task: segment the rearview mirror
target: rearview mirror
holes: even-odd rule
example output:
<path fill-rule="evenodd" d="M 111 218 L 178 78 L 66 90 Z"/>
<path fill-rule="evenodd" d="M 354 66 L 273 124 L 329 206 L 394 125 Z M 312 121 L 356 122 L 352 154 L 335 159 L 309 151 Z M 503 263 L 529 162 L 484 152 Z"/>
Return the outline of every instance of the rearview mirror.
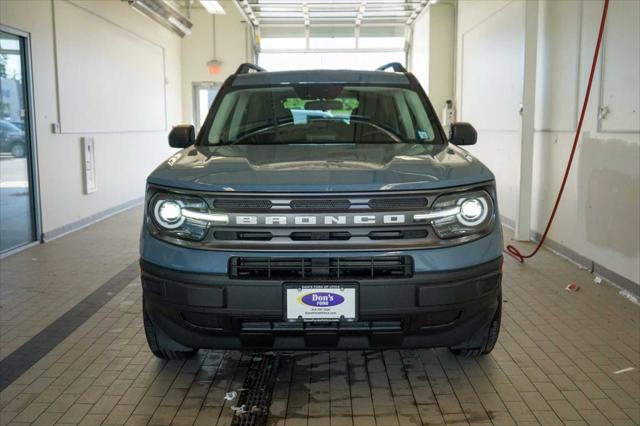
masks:
<path fill-rule="evenodd" d="M 174 148 L 185 148 L 190 146 L 195 143 L 195 130 L 193 125 L 178 125 L 173 128 L 169 134 L 169 145 Z"/>
<path fill-rule="evenodd" d="M 464 122 L 457 122 L 450 125 L 449 141 L 454 144 L 459 146 L 464 145 L 474 145 L 477 141 L 477 133 L 475 129 L 471 124 Z"/>

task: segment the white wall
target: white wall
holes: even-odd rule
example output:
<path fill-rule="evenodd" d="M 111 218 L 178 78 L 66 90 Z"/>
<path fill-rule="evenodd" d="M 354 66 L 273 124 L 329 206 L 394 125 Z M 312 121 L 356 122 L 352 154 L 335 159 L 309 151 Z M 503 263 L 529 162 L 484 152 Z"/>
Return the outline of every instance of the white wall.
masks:
<path fill-rule="evenodd" d="M 413 73 L 426 91 L 428 90 L 429 84 L 430 32 L 430 11 L 433 6 L 429 5 L 423 13 L 418 18 L 414 24 L 412 38 L 412 44 L 410 49 L 408 69 Z"/>
<path fill-rule="evenodd" d="M 613 0 L 610 7 L 606 36 L 575 162 L 565 194 L 549 238 L 635 283 L 640 282 L 640 141 L 638 112 L 640 108 L 640 11 L 638 2 Z M 524 29 L 524 6 L 520 1 L 459 1 L 457 16 L 457 46 L 456 95 L 458 119 L 472 122 L 479 130 L 479 144 L 469 149 L 496 173 L 502 215 L 513 220 L 516 216 L 520 148 L 518 111 L 522 95 L 522 68 Z M 535 231 L 542 232 L 554 201 L 569 153 L 589 73 L 603 1 L 584 2 L 568 0 L 563 2 L 541 1 L 540 6 L 534 152 L 532 226 Z M 597 118 L 600 105 L 607 105 L 610 112 L 603 121 Z"/>
<path fill-rule="evenodd" d="M 470 2 L 460 1 L 458 7 L 456 110 L 458 120 L 471 122 L 479 132 L 479 144 L 469 149 L 495 173 L 500 197 L 501 214 L 511 218 L 516 218 L 519 165 L 516 160 L 520 157 L 519 134 L 520 119 L 518 114 L 522 91 L 522 75 L 524 6 L 521 2 L 491 1 Z"/>
<path fill-rule="evenodd" d="M 65 133 L 65 118 L 73 122 L 74 116 L 62 116 L 62 134 L 53 134 L 50 125 L 58 121 L 58 100 L 56 96 L 56 57 L 54 53 L 54 25 L 53 14 L 56 8 L 71 8 L 78 19 L 75 25 L 60 25 L 55 30 L 59 36 L 57 48 L 62 49 L 74 49 L 75 54 L 84 52 L 85 61 L 92 61 L 104 52 L 96 51 L 91 41 L 91 23 L 98 20 L 102 32 L 111 27 L 114 37 L 129 33 L 134 38 L 145 39 L 162 50 L 164 57 L 165 94 L 166 110 L 164 103 L 158 104 L 157 97 L 148 100 L 138 97 L 136 106 L 150 113 L 166 115 L 166 122 L 173 123 L 180 121 L 182 111 L 181 100 L 181 49 L 179 37 L 131 9 L 126 3 L 118 1 L 53 3 L 49 1 L 0 1 L 0 23 L 30 33 L 31 38 L 36 134 L 38 153 L 43 226 L 44 234 L 60 232 L 64 227 L 143 196 L 146 176 L 173 151 L 167 145 L 167 129 L 133 131 L 125 125 L 118 126 L 118 122 L 112 123 L 109 130 L 99 132 L 91 128 L 81 133 Z M 82 136 L 94 136 L 96 147 L 97 192 L 85 196 L 83 192 L 80 140 Z M 116 111 L 131 103 L 136 93 L 120 93 L 110 80 L 101 79 L 93 83 L 112 90 L 103 91 L 103 111 Z M 61 71 L 59 75 L 60 87 L 68 87 L 80 78 L 87 80 L 88 76 L 74 74 L 83 72 L 81 68 L 59 67 Z M 102 64 L 125 73 L 128 67 L 144 67 L 140 57 L 127 57 L 117 63 L 101 58 Z M 60 101 L 64 103 L 68 94 L 61 90 Z M 94 123 L 101 117 L 90 117 Z M 159 72 L 156 68 L 149 73 Z M 63 44 L 72 42 L 74 46 Z"/>
<path fill-rule="evenodd" d="M 193 107 L 193 82 L 222 82 L 237 69 L 240 64 L 251 61 L 248 46 L 250 36 L 247 30 L 247 26 L 243 21 L 243 17 L 234 5 L 230 2 L 221 2 L 227 14 L 223 15 L 215 15 L 216 57 L 223 62 L 220 74 L 214 75 L 208 73 L 207 62 L 213 58 L 213 16 L 201 8 L 193 9 L 191 13 L 191 20 L 193 24 L 192 34 L 182 40 L 182 123 L 192 123 Z"/>
<path fill-rule="evenodd" d="M 444 1 L 429 5 L 415 23 L 410 54 L 410 68 L 427 93 L 436 111 L 440 115 L 446 101 L 453 98 L 454 92 L 455 26 L 455 5 L 451 2 Z"/>

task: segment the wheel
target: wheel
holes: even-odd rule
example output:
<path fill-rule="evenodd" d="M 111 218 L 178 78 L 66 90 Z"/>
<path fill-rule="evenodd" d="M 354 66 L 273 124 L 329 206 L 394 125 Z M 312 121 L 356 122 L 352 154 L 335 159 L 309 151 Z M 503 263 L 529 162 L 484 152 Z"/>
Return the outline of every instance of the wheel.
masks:
<path fill-rule="evenodd" d="M 25 156 L 25 148 L 24 144 L 18 143 L 14 143 L 11 148 L 11 153 L 14 158 L 21 158 Z"/>
<path fill-rule="evenodd" d="M 175 341 L 168 336 L 160 329 L 154 325 L 147 312 L 146 306 L 143 299 L 143 322 L 147 341 L 150 349 L 155 356 L 162 359 L 171 360 L 181 360 L 189 358 L 193 356 L 197 353 L 197 349 L 190 348 L 186 347 Z"/>
<path fill-rule="evenodd" d="M 502 299 L 500 295 L 498 307 L 491 322 L 488 326 L 484 327 L 468 340 L 458 345 L 449 348 L 453 354 L 464 357 L 476 357 L 488 354 L 492 351 L 498 339 L 501 323 Z"/>

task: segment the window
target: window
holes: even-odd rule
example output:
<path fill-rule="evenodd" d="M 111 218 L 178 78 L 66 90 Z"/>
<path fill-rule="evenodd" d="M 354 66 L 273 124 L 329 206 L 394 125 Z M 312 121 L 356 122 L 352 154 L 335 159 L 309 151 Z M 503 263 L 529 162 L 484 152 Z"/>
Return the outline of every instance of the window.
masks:
<path fill-rule="evenodd" d="M 276 53 L 266 52 L 261 52 L 259 58 L 259 65 L 269 71 L 301 70 L 320 69 L 342 69 L 373 70 L 382 65 L 391 62 L 405 63 L 405 55 L 404 51 L 391 52 L 370 52 L 348 51 L 344 52 L 318 53 L 316 52 L 294 53 L 288 53 L 280 52 Z"/>
<path fill-rule="evenodd" d="M 260 42 L 261 49 L 268 50 L 298 49 L 306 49 L 306 39 L 303 37 L 283 37 L 281 38 L 262 38 Z"/>
<path fill-rule="evenodd" d="M 234 90 L 225 96 L 207 133 L 209 144 L 274 144 L 365 143 L 439 143 L 424 105 L 416 92 L 404 88 L 381 86 L 344 86 L 331 84 L 284 86 Z"/>
<path fill-rule="evenodd" d="M 356 41 L 355 37 L 311 37 L 309 40 L 309 45 L 310 49 L 352 49 L 356 47 Z"/>
<path fill-rule="evenodd" d="M 397 49 L 402 50 L 405 46 L 405 41 L 404 37 L 359 37 L 359 48 L 370 49 Z"/>

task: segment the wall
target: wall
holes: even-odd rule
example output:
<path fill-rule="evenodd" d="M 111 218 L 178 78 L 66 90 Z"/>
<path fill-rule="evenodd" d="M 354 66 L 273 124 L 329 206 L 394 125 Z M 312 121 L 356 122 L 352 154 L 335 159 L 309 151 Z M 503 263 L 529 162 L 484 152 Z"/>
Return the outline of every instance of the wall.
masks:
<path fill-rule="evenodd" d="M 522 90 L 522 79 L 523 5 L 518 2 L 491 1 L 483 2 L 470 2 L 462 1 L 458 3 L 457 32 L 456 112 L 458 120 L 471 122 L 479 132 L 479 144 L 469 149 L 495 173 L 500 197 L 501 214 L 511 218 L 516 217 L 519 166 L 517 162 L 504 160 L 520 158 L 519 133 L 520 120 L 518 113 Z"/>
<path fill-rule="evenodd" d="M 250 62 L 250 52 L 248 45 L 250 41 L 247 26 L 243 21 L 243 17 L 234 5 L 229 2 L 222 2 L 226 15 L 215 15 L 216 50 L 217 59 L 222 61 L 221 73 L 214 75 L 209 74 L 206 63 L 213 58 L 213 16 L 201 8 L 196 8 L 191 11 L 191 20 L 193 24 L 192 34 L 182 40 L 182 123 L 192 123 L 193 107 L 193 82 L 222 82 L 244 62 Z"/>
<path fill-rule="evenodd" d="M 596 75 L 575 162 L 556 221 L 549 236 L 552 246 L 566 249 L 586 263 L 624 285 L 640 282 L 640 141 L 638 112 L 640 108 L 640 45 L 640 11 L 638 2 L 612 0 L 601 61 Z M 524 32 L 524 7 L 519 1 L 459 1 L 457 15 L 456 99 L 458 119 L 472 122 L 479 130 L 479 143 L 469 150 L 496 173 L 502 215 L 511 220 L 516 218 L 520 148 L 518 111 L 522 95 L 522 67 Z M 603 2 L 599 1 L 541 1 L 540 6 L 537 65 L 532 214 L 532 229 L 539 233 L 543 230 L 559 186 L 569 153 L 589 73 Z M 608 105 L 609 113 L 602 121 L 597 117 L 601 105 Z"/>
<path fill-rule="evenodd" d="M 415 23 L 410 54 L 410 70 L 415 74 L 427 93 L 436 111 L 440 115 L 447 100 L 452 99 L 454 94 L 455 24 L 455 7 L 453 3 L 446 1 L 442 1 L 435 4 L 430 4 Z"/>
<path fill-rule="evenodd" d="M 0 1 L 0 20 L 2 24 L 30 33 L 31 37 L 36 134 L 38 152 L 42 218 L 45 236 L 53 237 L 90 218 L 143 197 L 146 177 L 160 162 L 172 153 L 167 143 L 167 129 L 133 131 L 116 123 L 109 130 L 99 132 L 89 128 L 81 133 L 64 133 L 64 115 L 62 125 L 63 133 L 52 134 L 51 124 L 58 121 L 57 81 L 63 87 L 71 85 L 80 77 L 73 68 L 58 67 L 56 62 L 54 33 L 60 34 L 57 47 L 61 49 L 73 47 L 78 52 L 84 51 L 86 61 L 92 61 L 99 54 L 88 40 L 91 34 L 75 34 L 79 28 L 87 27 L 87 22 L 77 22 L 77 26 L 61 26 L 54 29 L 54 14 L 57 6 L 74 9 L 81 20 L 93 21 L 98 18 L 103 28 L 111 28 L 115 35 L 129 34 L 134 37 L 145 39 L 162 49 L 164 56 L 165 95 L 166 107 L 157 102 L 140 100 L 140 108 L 155 114 L 160 108 L 166 117 L 164 122 L 177 123 L 182 115 L 181 96 L 181 49 L 179 37 L 138 13 L 122 2 L 70 2 L 56 5 L 49 1 Z M 98 191 L 88 195 L 83 194 L 83 182 L 80 141 L 81 136 L 91 136 L 95 139 L 97 183 Z M 107 91 L 101 101 L 107 110 L 117 110 L 130 100 L 127 94 L 119 94 L 115 86 L 112 92 Z M 108 62 L 102 56 L 103 64 L 125 73 L 128 67 L 144 66 L 137 57 L 128 57 L 121 63 Z M 109 87 L 110 81 L 100 81 L 101 87 Z M 74 46 L 60 45 L 73 39 Z M 65 101 L 65 92 L 60 92 L 60 101 Z M 56 68 L 63 69 L 56 79 Z"/>
<path fill-rule="evenodd" d="M 429 84 L 430 32 L 430 22 L 431 16 L 430 12 L 433 5 L 429 5 L 421 15 L 416 20 L 413 27 L 412 42 L 409 53 L 409 69 L 416 77 L 426 91 L 427 91 Z"/>

